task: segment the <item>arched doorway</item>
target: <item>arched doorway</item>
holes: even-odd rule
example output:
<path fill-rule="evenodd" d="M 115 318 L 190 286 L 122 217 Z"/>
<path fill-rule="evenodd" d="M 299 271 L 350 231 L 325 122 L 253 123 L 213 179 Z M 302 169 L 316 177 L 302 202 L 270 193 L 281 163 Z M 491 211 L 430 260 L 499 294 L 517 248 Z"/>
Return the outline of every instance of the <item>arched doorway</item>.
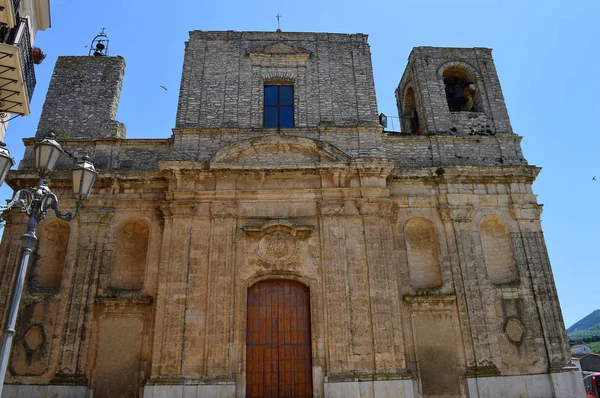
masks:
<path fill-rule="evenodd" d="M 267 280 L 256 283 L 248 289 L 247 312 L 246 369 L 246 397 L 312 397 L 312 365 L 309 288 L 301 283 L 289 280 Z"/>

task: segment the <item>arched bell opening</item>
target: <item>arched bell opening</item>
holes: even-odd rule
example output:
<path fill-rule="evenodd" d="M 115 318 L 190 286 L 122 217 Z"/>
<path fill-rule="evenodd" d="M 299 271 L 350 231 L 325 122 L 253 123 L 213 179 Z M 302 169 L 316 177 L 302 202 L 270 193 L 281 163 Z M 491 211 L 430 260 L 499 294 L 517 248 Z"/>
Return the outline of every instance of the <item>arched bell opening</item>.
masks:
<path fill-rule="evenodd" d="M 476 80 L 471 72 L 464 68 L 456 66 L 453 66 L 446 69 L 443 74 L 443 78 L 448 106 L 451 112 L 482 112 L 481 104 L 477 94 Z"/>

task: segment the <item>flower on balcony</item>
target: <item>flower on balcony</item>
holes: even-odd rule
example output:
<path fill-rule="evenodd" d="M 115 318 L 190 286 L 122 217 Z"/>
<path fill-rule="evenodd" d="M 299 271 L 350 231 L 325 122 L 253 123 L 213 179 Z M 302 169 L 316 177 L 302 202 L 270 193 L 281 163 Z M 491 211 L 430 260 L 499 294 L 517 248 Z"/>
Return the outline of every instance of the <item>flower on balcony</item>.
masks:
<path fill-rule="evenodd" d="M 42 52 L 42 50 L 38 47 L 33 47 L 32 51 L 32 55 L 34 64 L 41 64 L 44 59 L 46 58 L 46 54 Z"/>

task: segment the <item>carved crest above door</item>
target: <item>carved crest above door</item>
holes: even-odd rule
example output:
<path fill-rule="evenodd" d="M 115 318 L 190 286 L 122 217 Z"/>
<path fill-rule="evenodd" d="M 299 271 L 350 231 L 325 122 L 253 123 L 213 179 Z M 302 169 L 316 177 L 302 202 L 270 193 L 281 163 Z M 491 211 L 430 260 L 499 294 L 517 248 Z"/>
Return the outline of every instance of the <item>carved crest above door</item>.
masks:
<path fill-rule="evenodd" d="M 250 235 L 261 235 L 260 239 L 253 253 L 259 261 L 259 265 L 264 269 L 279 270 L 294 270 L 297 268 L 300 255 L 299 238 L 307 236 L 312 232 L 313 228 L 311 225 L 298 225 L 286 220 L 275 220 L 264 223 L 262 226 L 254 225 L 248 225 L 243 228 L 246 233 Z"/>

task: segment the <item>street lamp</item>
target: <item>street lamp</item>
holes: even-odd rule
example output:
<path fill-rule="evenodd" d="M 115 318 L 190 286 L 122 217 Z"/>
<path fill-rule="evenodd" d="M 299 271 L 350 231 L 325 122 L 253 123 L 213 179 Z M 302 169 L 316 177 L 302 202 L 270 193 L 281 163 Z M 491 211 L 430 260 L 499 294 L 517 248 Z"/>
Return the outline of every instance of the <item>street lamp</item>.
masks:
<path fill-rule="evenodd" d="M 46 177 L 54 168 L 59 156 L 63 151 L 53 134 L 48 134 L 44 139 L 34 145 L 35 159 L 35 164 L 40 178 L 37 187 L 29 189 L 21 189 L 14 193 L 13 198 L 6 206 L 0 206 L 0 211 L 7 211 L 16 206 L 20 206 L 21 210 L 29 216 L 26 233 L 22 235 L 22 250 L 20 262 L 13 286 L 11 299 L 4 327 L 0 349 L 0 395 L 1 397 L 13 338 L 15 333 L 16 319 L 23 289 L 28 262 L 33 245 L 37 239 L 35 233 L 37 225 L 46 215 L 49 210 L 54 210 L 56 217 L 66 221 L 71 221 L 77 216 L 80 210 L 82 201 L 88 198 L 97 174 L 89 157 L 85 156 L 75 167 L 72 171 L 72 179 L 73 193 L 76 199 L 75 214 L 59 212 L 57 196 L 47 186 Z M 0 183 L 2 182 L 9 168 L 14 162 L 6 149 L 0 146 Z"/>
<path fill-rule="evenodd" d="M 14 164 L 14 159 L 10 155 L 5 143 L 2 141 L 0 141 L 0 184 L 1 186 L 9 170 Z"/>

